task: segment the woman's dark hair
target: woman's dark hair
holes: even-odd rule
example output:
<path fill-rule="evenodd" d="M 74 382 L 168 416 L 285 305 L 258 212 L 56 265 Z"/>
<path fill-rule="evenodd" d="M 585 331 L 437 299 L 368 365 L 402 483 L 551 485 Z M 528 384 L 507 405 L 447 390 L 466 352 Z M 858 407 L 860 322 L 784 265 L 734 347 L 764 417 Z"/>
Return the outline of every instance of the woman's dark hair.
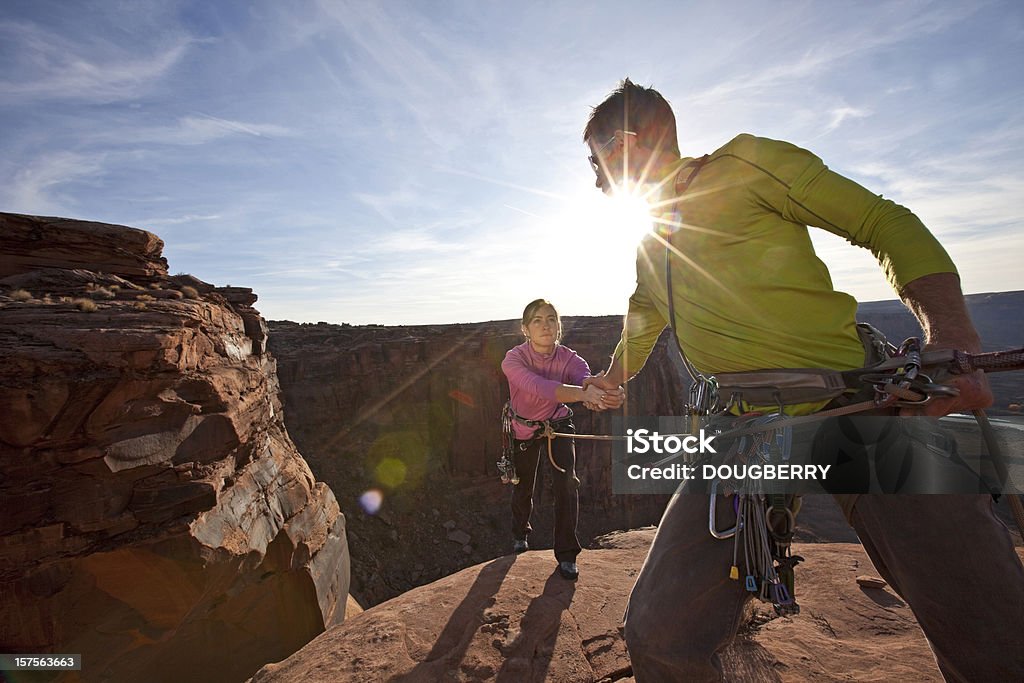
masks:
<path fill-rule="evenodd" d="M 675 116 L 667 100 L 655 89 L 636 85 L 627 78 L 601 103 L 593 108 L 584 131 L 583 137 L 585 142 L 593 138 L 599 142 L 610 138 L 616 130 L 629 130 L 637 133 L 637 143 L 649 149 L 672 153 L 679 157 L 679 150 Z"/>

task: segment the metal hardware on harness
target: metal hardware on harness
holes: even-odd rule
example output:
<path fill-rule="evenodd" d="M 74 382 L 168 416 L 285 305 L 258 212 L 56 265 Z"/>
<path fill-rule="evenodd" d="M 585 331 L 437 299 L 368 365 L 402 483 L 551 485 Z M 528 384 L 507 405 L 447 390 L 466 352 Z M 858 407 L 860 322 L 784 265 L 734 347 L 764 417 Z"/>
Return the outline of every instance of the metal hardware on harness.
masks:
<path fill-rule="evenodd" d="M 799 606 L 795 600 L 793 567 L 804 558 L 790 554 L 790 547 L 794 525 L 794 514 L 785 495 L 767 497 L 757 494 L 737 494 L 734 502 L 737 518 L 737 524 L 732 535 L 734 542 L 732 566 L 729 571 L 729 577 L 734 580 L 740 580 L 738 557 L 741 543 L 743 547 L 745 570 L 744 588 L 763 601 L 772 603 L 777 614 L 787 616 L 799 613 Z M 712 533 L 717 538 L 728 538 L 725 532 L 717 531 L 712 523 Z"/>
<path fill-rule="evenodd" d="M 717 408 L 719 396 L 718 391 L 718 383 L 714 376 L 699 375 L 691 385 L 689 392 L 689 399 L 687 405 L 688 413 L 705 417 Z"/>
<path fill-rule="evenodd" d="M 502 484 L 508 484 L 517 485 L 520 480 L 513 463 L 512 460 L 503 454 L 502 458 L 497 463 L 497 468 L 499 472 Z"/>
<path fill-rule="evenodd" d="M 788 422 L 787 416 L 781 412 L 781 407 L 779 412 L 758 416 L 746 424 L 753 426 L 764 426 L 764 428 L 749 435 L 751 440 L 748 446 L 748 435 L 741 436 L 737 450 L 738 455 L 746 461 L 756 458 L 765 463 L 779 463 L 788 462 L 791 456 L 793 432 L 791 425 L 784 424 L 769 431 L 768 426 L 777 421 Z"/>
<path fill-rule="evenodd" d="M 866 373 L 860 376 L 861 381 L 872 386 L 875 391 L 875 401 L 881 407 L 919 406 L 929 403 L 933 398 L 958 396 L 959 390 L 954 386 L 934 383 L 932 378 L 922 373 L 922 355 L 920 338 L 907 338 L 899 348 L 894 359 L 899 359 L 900 365 L 885 373 Z"/>
<path fill-rule="evenodd" d="M 905 340 L 895 355 L 906 358 L 903 368 L 903 374 L 909 380 L 913 380 L 921 370 L 921 343 L 919 338 L 912 337 Z"/>
<path fill-rule="evenodd" d="M 763 601 L 770 602 L 778 615 L 793 615 L 800 611 L 795 599 L 793 566 L 802 559 L 790 553 L 799 498 L 778 494 L 767 495 L 747 489 L 735 491 L 732 501 L 737 523 L 731 528 L 721 529 L 717 527 L 718 486 L 725 483 L 715 479 L 710 488 L 708 529 L 711 535 L 720 540 L 733 538 L 733 559 L 729 571 L 729 579 L 738 580 L 743 576 L 745 589 Z M 779 463 L 791 459 L 792 429 L 785 414 L 781 411 L 742 420 L 745 426 L 737 431 L 756 430 L 743 435 L 730 452 L 743 462 Z M 739 562 L 741 546 L 746 570 L 741 574 Z"/>
<path fill-rule="evenodd" d="M 716 522 L 716 507 L 718 480 L 716 480 L 711 484 L 709 511 L 709 531 L 714 538 L 722 540 L 734 537 L 740 525 L 739 518 L 736 525 L 729 529 L 723 530 L 718 530 Z"/>
<path fill-rule="evenodd" d="M 515 469 L 513 457 L 514 451 L 514 437 L 513 422 L 515 415 L 510 406 L 510 402 L 506 402 L 501 412 L 502 432 L 502 456 L 496 463 L 502 484 L 519 484 L 519 477 Z"/>

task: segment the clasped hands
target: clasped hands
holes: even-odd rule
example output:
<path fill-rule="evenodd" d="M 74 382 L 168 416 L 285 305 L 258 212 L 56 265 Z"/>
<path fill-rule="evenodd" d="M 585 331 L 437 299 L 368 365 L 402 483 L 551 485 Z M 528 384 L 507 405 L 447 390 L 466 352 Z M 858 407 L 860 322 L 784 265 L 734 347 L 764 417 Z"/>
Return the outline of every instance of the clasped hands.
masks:
<path fill-rule="evenodd" d="M 625 395 L 623 387 L 615 384 L 604 378 L 605 372 L 601 372 L 597 375 L 585 378 L 582 382 L 583 396 L 583 405 L 591 411 L 602 411 L 621 407 Z"/>

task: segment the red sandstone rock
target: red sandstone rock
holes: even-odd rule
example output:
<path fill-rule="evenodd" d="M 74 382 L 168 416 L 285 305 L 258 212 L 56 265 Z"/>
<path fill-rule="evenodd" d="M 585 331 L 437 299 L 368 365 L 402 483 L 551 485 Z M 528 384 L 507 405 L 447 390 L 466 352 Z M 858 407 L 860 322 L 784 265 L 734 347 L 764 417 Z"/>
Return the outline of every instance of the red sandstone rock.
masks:
<path fill-rule="evenodd" d="M 274 359 L 265 353 L 266 326 L 251 305 L 256 296 L 244 288 L 215 288 L 192 278 L 167 278 L 159 238 L 144 231 L 81 221 L 0 214 L 0 440 L 0 649 L 11 652 L 82 652 L 82 680 L 228 681 L 245 679 L 262 664 L 288 655 L 325 628 L 344 620 L 350 575 L 345 520 L 329 487 L 316 481 L 285 431 Z M 72 301 L 91 297 L 97 309 L 87 313 Z M 17 288 L 32 293 L 27 302 L 4 296 Z M 201 294 L 188 299 L 179 290 L 187 284 Z"/>
<path fill-rule="evenodd" d="M 138 278 L 166 277 L 166 262 L 161 255 L 163 243 L 155 234 L 129 227 L 63 218 L 2 214 L 4 239 L 0 262 L 0 278 L 45 268 L 80 269 L 101 273 L 108 273 L 131 279 Z"/>
<path fill-rule="evenodd" d="M 631 665 L 619 628 L 627 597 L 654 533 L 651 529 L 610 535 L 601 541 L 599 550 L 586 550 L 579 556 L 580 579 L 571 583 L 558 577 L 550 554 L 537 551 L 498 558 L 401 595 L 333 627 L 284 661 L 264 666 L 252 679 L 252 683 L 315 683 L 339 681 L 466 681 L 565 682 L 632 681 Z M 859 544 L 830 544 L 795 544 L 794 551 L 807 559 L 797 571 L 797 589 L 802 611 L 793 618 L 776 617 L 770 606 L 752 601 L 744 628 L 722 657 L 727 681 L 941 680 L 928 645 L 907 604 L 887 588 L 862 590 L 855 578 L 870 562 Z"/>

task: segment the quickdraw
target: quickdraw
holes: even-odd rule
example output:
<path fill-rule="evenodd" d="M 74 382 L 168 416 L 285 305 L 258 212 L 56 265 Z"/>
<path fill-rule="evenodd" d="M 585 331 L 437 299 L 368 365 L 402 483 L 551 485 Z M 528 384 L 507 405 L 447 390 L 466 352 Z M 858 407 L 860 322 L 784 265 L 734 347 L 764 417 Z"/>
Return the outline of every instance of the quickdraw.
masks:
<path fill-rule="evenodd" d="M 513 423 L 514 415 L 507 401 L 501 412 L 502 436 L 502 455 L 496 464 L 502 483 L 515 485 L 519 484 L 519 477 L 515 469 L 513 456 L 514 452 L 514 434 Z"/>
<path fill-rule="evenodd" d="M 763 601 L 770 602 L 778 615 L 796 615 L 800 608 L 796 601 L 794 568 L 803 558 L 791 554 L 791 545 L 795 529 L 795 518 L 800 506 L 801 496 L 732 489 L 731 494 L 736 523 L 731 529 L 721 530 L 717 528 L 718 483 L 727 484 L 716 480 L 711 486 L 709 508 L 709 532 L 717 539 L 734 539 L 733 559 L 728 576 L 734 580 L 740 580 L 739 555 L 742 546 L 744 558 L 744 588 Z M 785 417 L 781 411 L 770 415 L 752 416 L 747 419 L 760 430 L 735 441 L 729 455 L 746 464 L 753 462 L 761 464 L 789 461 L 792 442 L 792 428 L 777 426 Z"/>

